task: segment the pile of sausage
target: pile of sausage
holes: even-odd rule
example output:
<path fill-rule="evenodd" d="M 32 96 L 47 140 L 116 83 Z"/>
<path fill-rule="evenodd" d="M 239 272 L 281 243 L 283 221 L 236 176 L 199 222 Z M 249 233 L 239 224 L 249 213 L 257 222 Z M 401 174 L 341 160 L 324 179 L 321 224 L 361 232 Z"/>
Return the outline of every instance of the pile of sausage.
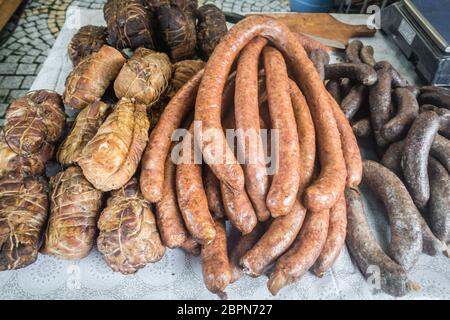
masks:
<path fill-rule="evenodd" d="M 447 244 L 450 240 L 450 143 L 449 139 L 450 109 L 450 90 L 428 86 L 418 87 L 412 86 L 386 61 L 376 62 L 373 56 L 373 48 L 355 39 L 346 49 L 346 63 L 326 64 L 326 60 L 315 60 L 323 71 L 327 89 L 339 104 L 346 117 L 351 123 L 355 135 L 362 139 L 372 140 L 380 157 L 377 161 L 365 161 L 363 167 L 363 183 L 373 190 L 383 203 L 388 214 L 391 227 L 391 238 L 388 256 L 381 250 L 366 223 L 359 193 L 355 190 L 346 190 L 349 220 L 347 242 L 351 252 L 363 273 L 369 277 L 367 270 L 370 265 L 377 265 L 381 270 L 382 275 L 381 288 L 392 295 L 403 295 L 418 286 L 408 280 L 406 272 L 411 269 L 422 251 L 428 255 L 448 254 Z"/>
<path fill-rule="evenodd" d="M 347 219 L 344 189 L 355 190 L 361 181 L 362 163 L 356 140 L 349 123 L 338 105 L 327 91 L 298 37 L 284 25 L 270 18 L 259 16 L 252 16 L 235 25 L 217 46 L 203 70 L 182 87 L 168 104 L 151 134 L 141 165 L 140 185 L 143 195 L 149 202 L 156 203 L 156 216 L 163 243 L 170 248 L 182 247 L 186 241 L 193 240 L 200 244 L 204 279 L 207 289 L 222 296 L 228 284 L 235 281 L 244 273 L 257 278 L 273 266 L 269 276 L 268 288 L 274 295 L 285 286 L 298 280 L 310 269 L 319 277 L 329 270 L 338 256 L 345 241 Z M 263 149 L 254 150 L 247 140 L 237 135 L 237 146 L 246 153 L 251 153 L 256 161 L 239 163 L 227 142 L 223 130 L 229 129 L 261 131 L 264 127 L 278 133 L 278 139 L 275 174 L 269 176 Z M 172 144 L 171 137 L 174 130 L 181 127 L 189 128 L 181 144 L 181 157 L 191 154 L 190 160 L 173 164 L 173 151 L 178 145 Z M 237 242 L 228 241 L 224 222 L 226 218 L 239 235 Z M 196 151 L 192 140 L 197 141 L 205 166 L 193 160 Z M 201 123 L 202 129 L 199 133 L 194 130 L 196 123 Z M 260 60 L 264 70 L 259 70 Z"/>

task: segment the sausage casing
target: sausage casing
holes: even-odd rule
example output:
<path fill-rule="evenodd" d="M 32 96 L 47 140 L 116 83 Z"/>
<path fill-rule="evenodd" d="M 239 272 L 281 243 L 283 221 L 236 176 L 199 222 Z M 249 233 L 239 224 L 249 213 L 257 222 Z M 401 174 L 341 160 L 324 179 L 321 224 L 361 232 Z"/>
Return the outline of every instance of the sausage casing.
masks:
<path fill-rule="evenodd" d="M 151 132 L 147 146 L 142 159 L 142 170 L 140 180 L 140 186 L 143 194 L 147 201 L 156 202 L 161 199 L 164 179 L 164 167 L 166 158 L 170 148 L 172 135 L 174 130 L 180 127 L 182 120 L 191 110 L 194 104 L 197 91 L 203 74 L 203 70 L 201 70 L 176 93 L 164 110 L 156 126 Z"/>
<path fill-rule="evenodd" d="M 302 225 L 305 216 L 306 210 L 298 201 L 296 201 L 293 208 L 289 214 L 275 218 L 270 226 L 264 234 L 254 246 L 241 258 L 240 263 L 244 269 L 244 273 L 248 274 L 253 277 L 259 276 L 264 272 L 267 267 L 287 250 L 294 241 Z"/>
<path fill-rule="evenodd" d="M 393 141 L 397 141 L 403 138 L 406 134 L 411 124 L 417 116 L 419 112 L 419 106 L 415 95 L 412 91 L 407 88 L 398 88 L 393 92 L 397 102 L 397 115 L 386 123 L 381 130 L 381 134 L 386 140 Z"/>
<path fill-rule="evenodd" d="M 244 234 L 247 234 L 251 232 L 257 223 L 257 218 L 254 210 L 247 194 L 245 190 L 238 193 L 233 193 L 225 184 L 221 183 L 221 192 L 224 206 L 226 214 L 231 224 Z"/>
<path fill-rule="evenodd" d="M 201 253 L 202 269 L 205 285 L 209 291 L 223 296 L 225 288 L 228 286 L 231 278 L 231 274 L 227 251 L 227 239 L 225 225 L 223 221 L 217 220 L 215 222 L 216 237 L 210 243 L 202 245 Z"/>
<path fill-rule="evenodd" d="M 435 136 L 439 128 L 439 116 L 432 111 L 428 111 L 421 114 L 416 118 L 411 127 L 406 138 L 405 144 L 401 161 L 402 170 L 405 183 L 415 203 L 419 209 L 424 209 L 430 196 L 428 173 L 428 158 L 431 146 Z"/>
<path fill-rule="evenodd" d="M 316 150 L 315 133 L 314 125 L 308 105 L 304 96 L 294 81 L 290 81 L 290 91 L 293 108 L 297 125 L 297 129 L 299 140 L 300 164 L 301 164 L 300 177 L 300 181 L 298 191 L 300 197 L 303 193 L 312 180 L 314 172 Z"/>
<path fill-rule="evenodd" d="M 296 122 L 289 91 L 289 84 L 287 70 L 283 57 L 279 51 L 271 47 L 264 47 L 263 54 L 266 77 L 266 89 L 268 93 L 269 108 L 272 126 L 272 128 L 278 131 L 278 141 L 279 149 L 275 156 L 276 158 L 277 168 L 272 180 L 270 188 L 267 196 L 266 203 L 273 217 L 285 215 L 290 211 L 297 196 L 300 179 L 300 158 L 299 141 Z"/>
<path fill-rule="evenodd" d="M 180 209 L 186 226 L 192 236 L 199 242 L 203 244 L 211 242 L 214 238 L 216 234 L 213 220 L 209 210 L 205 191 L 202 178 L 201 166 L 195 163 L 195 153 L 194 142 L 192 136 L 194 125 L 192 124 L 189 130 L 190 135 L 186 135 L 183 142 L 188 147 L 183 147 L 181 155 L 182 159 L 176 169 L 176 187 L 178 203 Z M 190 158 L 185 157 L 184 151 L 188 151 Z"/>
<path fill-rule="evenodd" d="M 225 210 L 223 205 L 221 193 L 219 180 L 215 177 L 213 172 L 206 166 L 204 169 L 204 185 L 207 198 L 208 202 L 208 207 L 214 218 L 225 218 Z"/>
<path fill-rule="evenodd" d="M 344 195 L 343 194 L 336 204 L 330 209 L 329 216 L 329 223 L 327 237 L 321 252 L 314 264 L 313 269 L 314 274 L 320 277 L 324 274 L 331 268 L 338 257 L 345 242 L 347 223 L 347 209 Z"/>
<path fill-rule="evenodd" d="M 391 103 L 391 93 L 392 75 L 390 71 L 390 65 L 379 63 L 379 66 L 376 71 L 378 80 L 376 84 L 371 87 L 369 91 L 369 100 L 371 121 L 377 145 L 384 148 L 388 143 L 381 135 L 381 129 L 390 119 L 392 110 Z"/>
<path fill-rule="evenodd" d="M 448 171 L 436 160 L 430 157 L 428 166 L 430 181 L 430 187 L 431 191 L 428 216 L 429 218 L 430 227 L 433 232 L 442 242 L 446 243 L 450 241 L 450 176 Z"/>
<path fill-rule="evenodd" d="M 296 281 L 303 276 L 314 263 L 319 256 L 326 241 L 329 224 L 329 210 L 322 210 L 324 211 L 312 212 L 308 211 L 304 224 L 297 238 L 294 243 L 290 248 L 277 262 L 274 270 L 270 276 L 268 283 L 268 288 L 274 296 L 283 287 Z"/>
<path fill-rule="evenodd" d="M 260 238 L 264 232 L 266 228 L 266 223 L 258 223 L 255 227 L 250 233 L 245 235 L 241 235 L 238 239 L 236 245 L 232 249 L 229 256 L 231 272 L 231 278 L 230 283 L 234 282 L 241 278 L 244 273 L 242 268 L 239 262 L 242 257 L 253 247 Z"/>
<path fill-rule="evenodd" d="M 270 212 L 266 205 L 266 198 L 269 187 L 268 178 L 264 155 L 262 140 L 260 134 L 260 127 L 258 97 L 259 92 L 258 79 L 258 68 L 259 58 L 262 50 L 267 43 L 266 39 L 262 37 L 256 37 L 245 47 L 239 57 L 236 74 L 235 97 L 234 97 L 236 130 L 238 130 L 237 138 L 241 148 L 244 152 L 245 158 L 244 171 L 246 188 L 255 210 L 259 221 L 266 221 L 270 216 Z"/>
<path fill-rule="evenodd" d="M 176 167 L 171 158 L 167 157 L 165 162 L 164 175 L 164 180 L 161 200 L 156 203 L 156 219 L 161 238 L 165 246 L 170 248 L 181 247 L 188 239 L 190 235 L 186 229 L 177 201 L 175 176 L 176 178 Z"/>
<path fill-rule="evenodd" d="M 408 293 L 412 287 L 412 283 L 408 278 L 405 269 L 400 266 L 384 253 L 370 229 L 365 216 L 363 204 L 359 191 L 347 188 L 345 192 L 347 207 L 348 222 L 347 229 L 347 237 L 346 242 L 351 253 L 358 266 L 365 278 L 371 277 L 373 271 L 369 268 L 372 266 L 378 266 L 381 273 L 380 286 L 382 290 L 391 295 L 396 296 L 402 296 Z"/>
<path fill-rule="evenodd" d="M 391 233 L 391 240 L 389 246 L 389 251 L 394 260 L 408 270 L 414 265 L 422 251 L 422 232 L 420 222 L 418 218 L 420 214 L 414 204 L 407 190 L 399 178 L 393 173 L 381 165 L 373 161 L 368 160 L 363 162 L 363 183 L 369 187 L 383 203 L 389 217 Z"/>

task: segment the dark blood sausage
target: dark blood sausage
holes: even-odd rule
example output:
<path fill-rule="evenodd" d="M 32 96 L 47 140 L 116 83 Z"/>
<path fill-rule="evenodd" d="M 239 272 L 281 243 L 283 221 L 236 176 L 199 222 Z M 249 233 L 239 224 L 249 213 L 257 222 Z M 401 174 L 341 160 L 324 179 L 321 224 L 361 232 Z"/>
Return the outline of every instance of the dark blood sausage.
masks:
<path fill-rule="evenodd" d="M 346 61 L 352 63 L 360 63 L 362 62 L 360 58 L 360 52 L 363 47 L 363 43 L 359 40 L 354 40 L 348 44 L 345 50 Z"/>
<path fill-rule="evenodd" d="M 193 122 L 190 127 L 189 132 L 184 138 L 180 162 L 176 168 L 176 187 L 178 203 L 180 209 L 186 226 L 192 236 L 201 244 L 206 244 L 212 241 L 216 235 L 216 231 L 214 226 L 214 222 L 208 208 L 208 204 L 202 178 L 201 166 L 195 163 L 195 151 L 193 138 L 194 124 Z M 183 151 L 187 151 L 191 154 L 186 155 Z"/>
<path fill-rule="evenodd" d="M 375 59 L 374 58 L 374 50 L 372 46 L 368 45 L 369 46 L 364 46 L 360 51 L 359 53 L 361 61 L 366 64 L 371 65 L 369 66 L 374 67 L 376 63 Z"/>
<path fill-rule="evenodd" d="M 336 101 L 339 105 L 340 104 L 342 99 L 340 85 L 338 80 L 329 80 L 326 85 L 326 88 L 327 90 Z"/>
<path fill-rule="evenodd" d="M 450 90 L 445 88 L 435 86 L 427 85 L 429 86 L 424 86 L 420 87 L 420 93 L 437 93 L 450 96 Z"/>
<path fill-rule="evenodd" d="M 434 91 L 436 92 L 425 92 L 421 94 L 420 95 L 418 99 L 420 104 L 430 104 L 434 105 L 448 109 L 450 109 L 450 94 L 443 93 L 438 91 Z"/>
<path fill-rule="evenodd" d="M 391 66 L 390 70 L 392 77 L 392 85 L 394 88 L 403 87 L 407 87 L 409 84 L 407 80 L 392 66 Z"/>
<path fill-rule="evenodd" d="M 427 111 L 433 111 L 437 113 L 440 117 L 440 124 L 439 133 L 446 137 L 448 139 L 450 139 L 450 110 L 444 108 L 440 108 L 433 105 L 427 104 L 425 104 L 420 106 L 420 108 L 419 112 L 421 113 Z"/>
<path fill-rule="evenodd" d="M 247 234 L 251 232 L 257 223 L 257 218 L 254 210 L 248 196 L 246 191 L 244 190 L 238 193 L 233 193 L 225 184 L 221 183 L 220 185 L 222 198 L 226 214 L 231 224 L 243 234 Z"/>
<path fill-rule="evenodd" d="M 217 179 L 209 168 L 209 167 L 205 166 L 204 171 L 205 169 L 204 176 L 204 185 L 208 203 L 208 207 L 214 218 L 221 218 L 225 217 L 225 210 L 223 206 L 219 180 Z"/>
<path fill-rule="evenodd" d="M 313 63 L 322 80 L 324 79 L 325 73 L 324 66 L 329 63 L 330 59 L 329 54 L 325 51 L 320 49 L 316 49 L 312 51 L 311 51 L 309 55 L 310 59 Z"/>
<path fill-rule="evenodd" d="M 438 239 L 439 239 L 444 243 L 448 243 L 450 239 L 450 176 L 448 172 L 437 160 L 430 158 L 428 167 L 430 182 L 430 190 L 431 188 L 428 216 L 429 224 L 431 229 Z"/>
<path fill-rule="evenodd" d="M 185 227 L 181 213 L 178 207 L 177 201 L 175 181 L 176 169 L 175 165 L 170 157 L 167 157 L 165 162 L 164 175 L 164 180 L 161 200 L 157 202 L 156 218 L 159 232 L 160 232 L 161 238 L 165 246 L 171 248 L 181 247 L 186 241 L 190 235 L 189 234 Z"/>
<path fill-rule="evenodd" d="M 234 60 L 244 46 L 255 36 L 261 35 L 267 38 L 282 51 L 291 64 L 296 79 L 310 106 L 318 134 L 318 142 L 322 146 L 320 152 L 321 172 L 318 180 L 308 188 L 309 192 L 305 196 L 305 204 L 314 209 L 331 207 L 343 191 L 346 177 L 344 160 L 340 143 L 339 134 L 328 99 L 324 85 L 296 35 L 291 32 L 285 25 L 272 18 L 254 15 L 242 20 L 233 27 L 224 37 L 211 56 L 205 70 L 205 74 L 198 92 L 196 103 L 195 119 L 202 122 L 203 132 L 196 138 L 200 143 L 204 159 L 209 163 L 218 179 L 240 191 L 244 186 L 244 179 L 242 170 L 232 154 L 231 150 L 227 148 L 225 154 L 229 163 L 211 164 L 218 158 L 217 154 L 223 147 L 225 138 L 222 132 L 220 121 L 220 105 L 221 95 L 226 79 Z M 203 139 L 205 135 L 210 129 L 215 132 L 220 130 L 220 134 L 215 135 L 213 140 Z"/>
<path fill-rule="evenodd" d="M 407 88 L 397 88 L 394 90 L 394 94 L 397 104 L 397 113 L 395 117 L 390 120 L 383 126 L 381 130 L 381 134 L 384 139 L 391 141 L 397 141 L 405 137 L 411 124 L 417 116 L 419 112 L 419 106 L 415 95 L 412 91 Z"/>
<path fill-rule="evenodd" d="M 360 63 L 337 63 L 325 65 L 325 79 L 331 79 L 348 78 L 353 79 L 359 82 L 364 85 L 370 86 L 374 84 L 377 80 L 377 74 L 373 68 L 368 65 Z"/>
<path fill-rule="evenodd" d="M 378 62 L 377 75 L 378 79 L 377 83 L 370 88 L 369 95 L 369 100 L 371 121 L 377 145 L 380 147 L 384 147 L 388 145 L 388 141 L 381 136 L 381 129 L 390 119 L 392 110 L 391 103 L 391 93 L 392 75 L 389 66 Z"/>
<path fill-rule="evenodd" d="M 434 111 L 427 111 L 419 115 L 413 123 L 407 135 L 403 153 L 401 163 L 405 184 L 409 191 L 415 203 L 419 209 L 424 209 L 428 201 L 430 195 L 429 188 L 428 172 L 427 172 L 429 152 L 435 136 L 439 128 L 439 117 Z"/>
<path fill-rule="evenodd" d="M 440 117 L 440 126 L 439 133 L 440 133 L 448 139 L 450 139 L 450 110 L 442 108 L 440 108 L 435 111 Z"/>
<path fill-rule="evenodd" d="M 411 91 L 416 98 L 417 100 L 417 98 L 420 93 L 420 87 L 411 85 L 409 85 L 402 88 L 405 88 Z"/>
<path fill-rule="evenodd" d="M 360 184 L 362 177 L 362 163 L 361 154 L 358 146 L 357 141 L 349 122 L 348 121 L 342 111 L 330 95 L 329 99 L 331 103 L 338 128 L 340 134 L 341 144 L 343 152 L 346 168 L 347 173 L 346 186 L 352 188 L 356 188 Z"/>
<path fill-rule="evenodd" d="M 264 234 L 259 240 L 240 260 L 240 264 L 243 268 L 245 273 L 253 277 L 259 276 L 264 272 L 266 268 L 288 249 L 294 241 L 303 223 L 306 210 L 298 201 L 295 201 L 294 206 L 289 214 L 274 219 L 270 226 Z"/>
<path fill-rule="evenodd" d="M 297 130 L 299 139 L 300 161 L 301 166 L 300 177 L 300 181 L 298 191 L 298 195 L 301 197 L 307 186 L 311 183 L 314 173 L 316 149 L 315 140 L 315 129 L 308 105 L 304 96 L 294 81 L 290 80 L 289 82 L 291 99 L 297 125 Z"/>
<path fill-rule="evenodd" d="M 388 147 L 383 156 L 380 163 L 393 172 L 400 178 L 402 179 L 403 175 L 402 173 L 401 162 L 405 141 L 403 140 L 393 143 Z"/>
<path fill-rule="evenodd" d="M 308 211 L 304 223 L 300 232 L 294 243 L 284 255 L 279 258 L 271 275 L 267 284 L 269 290 L 274 296 L 278 293 L 280 289 L 300 279 L 314 263 L 319 256 L 326 241 L 329 222 L 329 209 L 316 212 Z"/>
<path fill-rule="evenodd" d="M 341 90 L 341 96 L 344 97 L 348 94 L 353 86 L 355 81 L 349 78 L 343 78 L 339 79 L 339 82 Z M 330 79 L 329 81 L 331 81 Z"/>
<path fill-rule="evenodd" d="M 439 114 L 439 115 L 443 115 L 447 116 L 450 112 L 450 110 L 445 108 L 441 108 L 437 106 L 430 104 L 421 104 L 419 108 L 419 112 L 421 113 L 425 111 L 433 111 Z"/>
<path fill-rule="evenodd" d="M 242 257 L 253 247 L 260 238 L 266 229 L 266 223 L 258 223 L 250 234 L 242 235 L 238 238 L 236 245 L 232 248 L 229 256 L 231 272 L 231 278 L 230 283 L 234 283 L 236 281 L 241 278 L 244 273 L 242 268 L 239 262 Z"/>
<path fill-rule="evenodd" d="M 445 167 L 448 172 L 450 172 L 450 140 L 447 139 L 443 137 L 438 134 L 436 134 L 432 143 L 430 151 L 430 155 L 434 157 L 441 162 L 441 164 Z"/>
<path fill-rule="evenodd" d="M 448 255 L 448 252 L 445 243 L 441 242 L 433 233 L 422 216 L 419 213 L 419 221 L 421 226 L 423 241 L 423 252 L 428 255 L 433 256 L 443 253 Z M 404 140 L 394 143 L 392 143 L 383 156 L 381 162 L 383 165 L 393 172 L 400 178 L 402 178 L 401 159 L 405 142 Z"/>
<path fill-rule="evenodd" d="M 361 84 L 355 84 L 350 91 L 345 97 L 342 101 L 341 108 L 344 113 L 345 117 L 350 121 L 360 108 L 364 100 L 367 93 L 367 87 Z"/>
<path fill-rule="evenodd" d="M 440 241 L 436 236 L 431 230 L 424 218 L 419 214 L 419 220 L 421 224 L 423 241 L 423 253 L 424 253 L 430 256 L 434 256 L 438 255 L 443 254 L 448 257 L 450 257 L 450 253 L 445 242 Z"/>
<path fill-rule="evenodd" d="M 383 291 L 393 296 L 403 296 L 409 292 L 413 287 L 413 283 L 408 279 L 406 271 L 383 252 L 372 232 L 367 222 L 364 211 L 363 203 L 359 191 L 347 188 L 345 192 L 347 207 L 347 216 L 348 218 L 346 242 L 353 258 L 366 279 L 372 276 L 375 270 L 371 269 L 374 265 L 378 267 L 381 275 L 380 286 Z"/>
<path fill-rule="evenodd" d="M 315 275 L 322 277 L 333 265 L 340 253 L 345 242 L 347 225 L 347 211 L 344 193 L 332 209 L 331 207 L 329 214 L 329 224 L 327 236 L 325 243 L 319 256 L 314 264 L 312 270 Z"/>
<path fill-rule="evenodd" d="M 156 202 L 161 199 L 164 179 L 164 166 L 166 158 L 170 148 L 172 135 L 175 129 L 179 128 L 183 119 L 193 108 L 198 87 L 202 78 L 203 70 L 201 70 L 178 91 L 165 108 L 156 126 L 152 131 L 144 154 L 142 159 L 140 183 L 141 190 L 146 200 L 152 202 Z"/>
<path fill-rule="evenodd" d="M 226 295 L 224 291 L 230 282 L 231 276 L 230 268 L 227 251 L 227 238 L 225 225 L 223 221 L 217 220 L 215 221 L 216 237 L 210 243 L 202 245 L 201 253 L 202 271 L 205 285 L 209 291 L 218 295 L 222 298 L 226 298 Z"/>
<path fill-rule="evenodd" d="M 352 129 L 356 137 L 361 138 L 368 138 L 372 132 L 371 124 L 370 122 L 370 118 L 366 117 L 368 118 L 363 118 L 354 122 L 352 125 Z"/>
<path fill-rule="evenodd" d="M 259 221 L 266 221 L 270 216 L 270 212 L 266 205 L 266 198 L 269 187 L 268 178 L 260 130 L 258 96 L 259 92 L 258 83 L 258 64 L 260 55 L 262 50 L 267 43 L 266 39 L 262 37 L 255 37 L 243 50 L 239 57 L 236 75 L 236 85 L 234 98 L 236 129 L 241 131 L 242 134 L 237 135 L 238 142 L 244 152 L 245 158 L 244 170 L 246 189 L 255 209 Z"/>
<path fill-rule="evenodd" d="M 383 203 L 389 217 L 391 233 L 391 240 L 389 246 L 389 250 L 390 256 L 407 270 L 413 267 L 419 255 L 422 251 L 422 232 L 419 218 L 420 214 L 414 204 L 407 190 L 399 178 L 392 172 L 383 166 L 373 161 L 368 160 L 363 162 L 363 183 L 367 185 Z"/>
<path fill-rule="evenodd" d="M 288 214 L 292 208 L 297 196 L 300 179 L 300 160 L 299 139 L 297 131 L 296 121 L 290 97 L 289 80 L 287 72 L 287 68 L 282 55 L 277 49 L 270 47 L 263 48 L 263 56 L 266 78 L 266 88 L 268 96 L 269 108 L 272 129 L 278 130 L 278 154 L 276 155 L 277 169 L 273 176 L 271 184 L 266 200 L 266 204 L 271 213 L 272 217 L 276 217 Z"/>

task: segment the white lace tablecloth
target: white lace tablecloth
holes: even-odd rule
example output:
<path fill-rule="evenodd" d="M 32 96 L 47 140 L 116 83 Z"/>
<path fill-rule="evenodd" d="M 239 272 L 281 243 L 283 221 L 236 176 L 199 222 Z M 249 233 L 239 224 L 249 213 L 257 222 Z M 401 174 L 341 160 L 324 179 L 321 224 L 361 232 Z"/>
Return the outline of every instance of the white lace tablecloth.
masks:
<path fill-rule="evenodd" d="M 187 256 L 182 250 L 168 250 L 163 259 L 155 264 L 150 264 L 135 274 L 126 276 L 112 271 L 95 248 L 90 255 L 84 259 L 74 262 L 65 261 L 52 257 L 40 255 L 35 263 L 23 269 L 12 271 L 0 272 L 0 299 L 218 299 L 204 287 L 199 258 Z M 299 282 L 284 289 L 275 297 L 271 296 L 266 287 L 267 278 L 263 276 L 256 279 L 245 277 L 226 288 L 229 299 L 391 299 L 388 295 L 372 289 L 365 281 L 358 269 L 351 261 L 348 251 L 344 248 L 332 269 L 321 280 L 308 272 Z M 74 32 L 83 24 L 104 24 L 101 11 L 89 10 L 69 10 L 66 23 L 59 36 L 32 89 L 51 89 L 63 93 L 65 78 L 72 68 L 66 52 L 67 45 Z M 450 259 L 443 257 L 430 257 L 422 255 L 417 264 L 410 273 L 410 278 L 421 284 L 421 291 L 408 294 L 405 299 L 450 299 Z M 377 60 L 387 59 L 413 82 L 418 81 L 411 67 L 395 47 L 379 33 L 374 38 L 362 40 L 375 47 Z M 387 222 L 380 204 L 371 197 L 370 193 L 366 192 L 366 208 L 372 226 L 384 247 L 389 236 Z M 350 23 L 365 23 L 366 17 L 357 15 L 347 16 L 338 15 L 338 18 Z M 366 157 L 370 157 L 370 152 L 365 152 Z"/>

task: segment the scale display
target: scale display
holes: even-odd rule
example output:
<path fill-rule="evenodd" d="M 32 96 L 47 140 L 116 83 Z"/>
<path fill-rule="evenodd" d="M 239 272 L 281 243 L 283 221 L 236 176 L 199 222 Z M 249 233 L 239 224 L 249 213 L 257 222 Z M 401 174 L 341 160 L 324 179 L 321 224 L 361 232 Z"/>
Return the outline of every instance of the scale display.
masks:
<path fill-rule="evenodd" d="M 399 47 L 411 63 L 415 66 L 418 73 L 425 81 L 431 84 L 439 86 L 450 86 L 450 20 L 448 16 L 450 12 L 450 0 L 404 0 L 395 3 L 383 9 L 381 13 L 381 25 L 382 29 Z"/>

